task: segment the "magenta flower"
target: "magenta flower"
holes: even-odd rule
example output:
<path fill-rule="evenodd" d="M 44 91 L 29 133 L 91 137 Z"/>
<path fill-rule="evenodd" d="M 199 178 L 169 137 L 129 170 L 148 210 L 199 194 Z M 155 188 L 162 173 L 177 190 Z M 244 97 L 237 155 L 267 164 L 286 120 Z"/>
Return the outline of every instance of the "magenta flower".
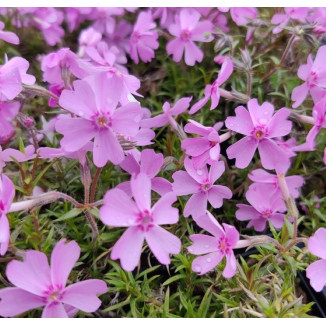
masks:
<path fill-rule="evenodd" d="M 158 38 L 158 32 L 153 30 L 156 26 L 156 23 L 153 21 L 152 14 L 148 12 L 141 11 L 138 16 L 137 20 L 134 26 L 133 31 L 130 37 L 130 56 L 135 63 L 138 64 L 140 59 L 145 62 L 149 62 L 155 57 L 154 50 L 159 47 Z"/>
<path fill-rule="evenodd" d="M 131 188 L 134 201 L 125 193 L 119 189 L 109 190 L 106 194 L 104 200 L 105 204 L 100 208 L 100 217 L 103 223 L 110 226 L 121 227 L 129 227 L 114 246 L 111 253 L 111 259 L 120 259 L 121 265 L 126 271 L 132 271 L 137 265 L 139 261 L 144 240 L 147 242 L 149 247 L 159 262 L 163 264 L 170 264 L 170 254 L 178 254 L 181 249 L 181 241 L 174 235 L 164 229 L 159 225 L 172 224 L 178 222 L 178 209 L 171 207 L 177 198 L 172 192 L 166 194 L 157 201 L 151 209 L 151 182 L 149 177 L 145 173 L 140 173 L 131 179 Z"/>
<path fill-rule="evenodd" d="M 143 173 L 147 175 L 151 180 L 152 190 L 156 192 L 162 196 L 169 192 L 172 192 L 172 187 L 171 183 L 167 180 L 161 177 L 156 177 L 164 163 L 164 156 L 160 153 L 156 154 L 153 149 L 146 149 L 141 152 L 140 158 L 138 161 L 135 156 L 129 153 L 125 158 L 120 164 L 120 167 L 127 172 L 132 175 L 138 175 L 139 173 Z M 130 181 L 129 181 L 118 184 L 117 188 L 123 190 L 128 194 L 132 195 L 131 189 L 131 185 Z"/>
<path fill-rule="evenodd" d="M 306 270 L 306 276 L 310 279 L 310 283 L 314 290 L 318 292 L 323 290 L 323 289 L 326 284 L 326 272 L 325 274 L 326 268 L 326 228 L 319 228 L 312 237 L 309 238 L 308 247 L 309 251 L 314 255 L 322 259 L 316 261 L 309 266 Z"/>
<path fill-rule="evenodd" d="M 221 95 L 219 90 L 219 86 L 220 86 L 229 78 L 233 71 L 233 65 L 231 60 L 227 58 L 223 63 L 220 71 L 217 78 L 212 85 L 206 85 L 204 94 L 204 98 L 200 100 L 195 104 L 192 106 L 189 112 L 190 114 L 194 114 L 195 113 L 199 110 L 207 103 L 209 99 L 211 99 L 211 103 L 210 110 L 211 110 L 215 109 L 218 105 L 220 98 Z"/>
<path fill-rule="evenodd" d="M 8 219 L 6 215 L 8 213 L 15 195 L 15 190 L 14 185 L 10 179 L 4 174 L 0 174 L 0 254 L 3 256 L 6 252 L 8 248 L 10 237 L 10 231 Z M 0 154 L 1 156 L 1 151 Z"/>
<path fill-rule="evenodd" d="M 274 196 L 270 191 L 269 185 L 255 183 L 249 189 L 246 194 L 246 199 L 252 206 L 241 204 L 236 205 L 239 209 L 237 210 L 235 215 L 238 220 L 243 221 L 249 220 L 250 221 L 247 226 L 248 228 L 253 226 L 255 230 L 260 232 L 265 230 L 266 225 L 267 221 L 271 221 L 275 228 L 280 228 L 283 226 L 284 220 L 285 215 L 278 212 L 284 210 L 284 204 L 282 198 L 279 196 Z"/>
<path fill-rule="evenodd" d="M 271 195 L 276 194 L 280 194 L 281 196 L 280 189 L 278 182 L 278 178 L 277 175 L 272 174 L 262 169 L 258 169 L 251 171 L 251 172 L 248 176 L 250 180 L 254 181 L 256 183 L 260 183 L 268 185 L 270 185 L 271 193 Z M 299 192 L 299 188 L 301 188 L 304 183 L 304 179 L 302 176 L 294 175 L 293 176 L 289 176 L 285 177 L 285 180 L 287 185 L 289 189 L 290 194 L 295 198 L 297 198 L 300 196 Z"/>
<path fill-rule="evenodd" d="M 192 263 L 192 270 L 196 272 L 201 276 L 211 270 L 220 263 L 224 256 L 226 259 L 226 265 L 222 275 L 226 278 L 232 278 L 236 272 L 236 259 L 232 249 L 234 248 L 239 240 L 239 233 L 233 226 L 223 223 L 224 230 L 211 213 L 207 211 L 205 215 L 200 216 L 196 221 L 199 226 L 214 236 L 199 234 L 194 234 L 189 237 L 193 243 L 193 244 L 187 248 L 190 253 L 197 255 L 202 255 L 202 256 L 195 258 Z"/>
<path fill-rule="evenodd" d="M 163 114 L 160 114 L 152 118 L 142 120 L 141 125 L 143 127 L 150 128 L 157 127 L 161 127 L 167 124 L 168 123 L 170 123 L 173 127 L 176 126 L 176 122 L 173 117 L 173 116 L 177 116 L 187 110 L 192 97 L 186 97 L 178 100 L 172 108 L 168 102 L 163 103 Z"/>
<path fill-rule="evenodd" d="M 28 61 L 20 57 L 14 57 L 5 63 L 4 65 L 0 66 L 0 101 L 13 100 L 22 90 L 22 84 L 33 85 L 35 82 L 35 77 L 26 73 L 29 67 Z"/>
<path fill-rule="evenodd" d="M 3 31 L 5 25 L 1 20 L 0 23 L 0 39 L 5 41 L 9 43 L 15 44 L 19 44 L 19 39 L 17 35 L 15 33 L 7 31 Z"/>
<path fill-rule="evenodd" d="M 178 196 L 192 195 L 185 206 L 183 214 L 187 218 L 190 214 L 196 221 L 199 216 L 204 215 L 207 209 L 207 201 L 215 208 L 220 208 L 223 204 L 223 199 L 229 199 L 233 196 L 231 190 L 225 186 L 218 185 L 214 185 L 217 179 L 222 175 L 225 170 L 224 162 L 212 162 L 209 173 L 206 166 L 200 169 L 195 169 L 193 161 L 187 157 L 184 162 L 184 165 L 187 172 L 183 171 L 178 171 L 173 174 L 172 177 L 174 181 L 173 188 L 174 193 Z"/>
<path fill-rule="evenodd" d="M 199 22 L 201 15 L 196 9 L 184 8 L 180 10 L 180 14 L 175 16 L 176 22 L 169 26 L 169 33 L 176 37 L 174 40 L 168 42 L 166 49 L 168 54 L 173 54 L 173 61 L 179 62 L 185 52 L 185 64 L 192 66 L 197 62 L 201 62 L 203 59 L 203 52 L 193 41 L 208 42 L 212 41 L 213 37 L 211 34 L 213 30 L 213 26 L 211 22 L 207 20 Z"/>
<path fill-rule="evenodd" d="M 303 102 L 307 96 L 309 91 L 315 103 L 319 101 L 325 95 L 326 81 L 326 68 L 324 63 L 326 55 L 326 45 L 319 48 L 314 61 L 313 62 L 311 54 L 308 56 L 307 63 L 299 67 L 298 74 L 299 78 L 305 81 L 303 84 L 294 88 L 291 97 L 292 101 L 296 101 L 291 107 L 295 108 L 299 107 Z"/>
<path fill-rule="evenodd" d="M 280 148 L 272 138 L 284 136 L 290 133 L 292 127 L 292 123 L 286 119 L 290 114 L 290 110 L 286 108 L 279 109 L 273 116 L 274 110 L 274 106 L 268 102 L 264 102 L 261 106 L 258 103 L 257 99 L 252 99 L 247 103 L 249 112 L 242 106 L 235 108 L 236 117 L 228 117 L 225 122 L 226 126 L 230 129 L 246 136 L 234 144 L 227 148 L 227 154 L 230 159 L 236 158 L 235 166 L 239 168 L 246 168 L 251 161 L 257 148 L 257 146 L 263 167 L 267 169 L 274 169 L 278 168 L 282 169 L 290 164 L 288 155 Z"/>
<path fill-rule="evenodd" d="M 94 164 L 99 167 L 103 167 L 109 160 L 115 164 L 121 163 L 124 158 L 123 150 L 117 137 L 122 135 L 129 136 L 136 136 L 139 130 L 139 123 L 143 114 L 139 103 L 129 103 L 116 109 L 121 93 L 121 85 L 114 83 L 113 78 L 108 78 L 106 73 L 101 73 L 89 77 L 79 81 L 74 81 L 74 91 L 63 90 L 59 101 L 60 105 L 65 109 L 76 115 L 76 118 L 68 117 L 65 119 L 60 119 L 56 124 L 56 130 L 65 136 L 61 141 L 61 145 L 64 150 L 70 152 L 75 152 L 81 148 L 94 138 L 94 147 L 93 154 Z"/>
<path fill-rule="evenodd" d="M 204 126 L 197 122 L 193 120 L 189 120 L 189 123 L 184 127 L 184 131 L 188 133 L 192 133 L 200 135 L 202 137 L 188 138 L 183 140 L 181 146 L 187 155 L 192 156 L 192 160 L 195 168 L 199 169 L 208 164 L 210 165 L 214 162 L 219 160 L 220 154 L 220 144 L 221 140 L 216 129 L 216 126 L 212 127 L 208 127 Z"/>
<path fill-rule="evenodd" d="M 15 260 L 9 263 L 6 270 L 7 278 L 16 287 L 8 287 L 0 290 L 0 315 L 4 317 L 13 317 L 30 310 L 41 307 L 45 307 L 42 314 L 42 318 L 67 318 L 69 311 L 73 308 L 87 312 L 94 312 L 100 307 L 101 302 L 96 296 L 107 291 L 107 284 L 102 280 L 90 279 L 66 286 L 70 272 L 80 256 L 80 249 L 77 243 L 73 241 L 66 243 L 66 239 L 62 239 L 55 247 L 51 256 L 51 267 L 49 266 L 47 258 L 45 254 L 41 252 L 33 250 L 29 250 L 25 253 L 24 262 Z"/>

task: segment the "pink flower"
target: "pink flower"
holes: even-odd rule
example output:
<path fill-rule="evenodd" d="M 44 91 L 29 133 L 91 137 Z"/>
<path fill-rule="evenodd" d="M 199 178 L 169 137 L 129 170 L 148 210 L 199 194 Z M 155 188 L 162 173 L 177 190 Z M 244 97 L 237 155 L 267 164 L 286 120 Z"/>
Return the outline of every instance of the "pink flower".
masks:
<path fill-rule="evenodd" d="M 211 34 L 213 30 L 213 26 L 211 22 L 207 20 L 199 22 L 201 15 L 196 9 L 184 8 L 180 10 L 180 14 L 175 16 L 176 23 L 169 26 L 169 33 L 176 37 L 174 40 L 168 42 L 166 49 L 168 54 L 173 54 L 173 61 L 179 62 L 185 52 L 185 64 L 192 66 L 197 62 L 201 62 L 203 59 L 203 52 L 193 41 L 208 42 L 212 41 L 213 37 Z"/>
<path fill-rule="evenodd" d="M 107 292 L 107 286 L 105 282 L 101 280 L 91 279 L 83 281 L 67 286 L 66 285 L 70 272 L 80 256 L 80 249 L 77 243 L 73 241 L 66 243 L 66 239 L 62 239 L 55 247 L 51 256 L 51 267 L 49 266 L 47 258 L 45 254 L 41 252 L 33 250 L 28 250 L 25 254 L 24 261 L 13 260 L 7 265 L 6 273 L 9 280 L 16 287 L 8 287 L 0 290 L 0 315 L 4 317 L 13 317 L 35 308 L 44 307 L 42 317 L 49 318 L 68 318 L 68 312 L 73 308 L 87 312 L 94 312 L 100 307 L 101 302 L 96 296 Z"/>
<path fill-rule="evenodd" d="M 147 12 L 141 11 L 138 16 L 137 20 L 134 26 L 133 31 L 130 37 L 130 56 L 135 63 L 138 64 L 140 59 L 145 62 L 149 62 L 155 57 L 154 50 L 159 47 L 158 38 L 158 32 L 152 30 L 156 27 L 156 23 L 153 20 L 151 13 Z"/>
<path fill-rule="evenodd" d="M 9 43 L 15 44 L 19 44 L 19 39 L 17 35 L 15 33 L 7 31 L 3 31 L 5 25 L 1 20 L 0 23 L 0 39 L 1 39 Z"/>
<path fill-rule="evenodd" d="M 274 106 L 266 101 L 260 106 L 257 99 L 252 99 L 247 103 L 249 112 L 242 106 L 235 108 L 236 117 L 228 117 L 225 122 L 227 128 L 237 132 L 246 136 L 234 144 L 227 148 L 227 154 L 230 159 L 236 158 L 235 166 L 239 168 L 246 168 L 251 161 L 257 148 L 257 146 L 263 167 L 267 169 L 271 169 L 282 168 L 290 164 L 288 155 L 280 148 L 272 138 L 284 136 L 290 133 L 292 127 L 292 123 L 286 119 L 290 114 L 290 110 L 286 108 L 279 109 L 273 116 Z"/>
<path fill-rule="evenodd" d="M 185 207 L 183 213 L 186 218 L 190 215 L 196 220 L 199 216 L 204 215 L 207 209 L 207 200 L 215 208 L 220 208 L 223 204 L 223 199 L 229 199 L 233 196 L 231 190 L 225 186 L 218 185 L 214 185 L 217 179 L 222 175 L 225 170 L 224 162 L 214 162 L 212 163 L 209 173 L 206 166 L 200 169 L 195 169 L 192 160 L 187 157 L 185 160 L 184 165 L 187 172 L 183 171 L 178 171 L 173 174 L 172 177 L 174 181 L 173 188 L 174 193 L 178 196 L 183 196 L 192 194 Z"/>
<path fill-rule="evenodd" d="M 300 116 L 300 120 L 304 122 L 307 122 L 313 124 L 313 127 L 312 127 L 307 135 L 305 143 L 295 146 L 294 149 L 296 151 L 311 151 L 315 150 L 315 139 L 322 128 L 326 128 L 326 96 L 324 96 L 321 101 L 318 102 L 314 105 L 312 115 L 314 117 Z"/>
<path fill-rule="evenodd" d="M 20 57 L 14 57 L 5 63 L 4 65 L 0 66 L 0 101 L 13 100 L 22 90 L 22 83 L 29 85 L 33 85 L 35 82 L 35 77 L 26 73 L 29 67 L 28 61 Z"/>
<path fill-rule="evenodd" d="M 233 71 L 233 65 L 231 60 L 230 59 L 226 59 L 223 63 L 220 71 L 217 78 L 212 85 L 206 85 L 205 89 L 204 98 L 200 100 L 195 104 L 192 107 L 189 112 L 190 114 L 194 114 L 195 113 L 199 110 L 207 103 L 209 99 L 211 99 L 211 103 L 210 110 L 211 110 L 215 109 L 218 105 L 220 98 L 221 94 L 220 96 L 219 86 L 220 86 L 229 78 Z"/>
<path fill-rule="evenodd" d="M 122 20 L 122 21 L 118 22 L 115 29 L 113 33 L 106 35 L 108 36 L 108 40 L 107 41 L 109 46 L 115 46 L 124 54 L 129 53 L 130 45 L 129 39 L 128 36 L 131 32 L 132 30 L 132 25 L 127 22 Z"/>
<path fill-rule="evenodd" d="M 136 136 L 139 130 L 139 123 L 143 114 L 139 103 L 130 103 L 120 107 L 116 108 L 119 99 L 121 94 L 121 85 L 117 85 L 112 78 L 108 78 L 107 73 L 101 73 L 89 77 L 79 81 L 74 81 L 74 91 L 63 90 L 59 102 L 62 107 L 77 116 L 76 118 L 68 117 L 65 119 L 60 119 L 56 124 L 56 130 L 65 136 L 61 141 L 61 145 L 64 150 L 70 152 L 75 152 L 81 148 L 94 138 L 94 147 L 93 154 L 94 164 L 99 167 L 103 167 L 109 160 L 115 164 L 121 163 L 124 158 L 123 150 L 118 140 L 118 136 Z"/>
<path fill-rule="evenodd" d="M 192 265 L 192 270 L 196 272 L 201 276 L 211 270 L 220 263 L 224 256 L 226 259 L 226 265 L 222 275 L 226 278 L 232 278 L 236 272 L 236 259 L 232 249 L 234 248 L 239 240 L 239 233 L 233 226 L 223 223 L 224 230 L 211 213 L 207 211 L 205 215 L 200 216 L 196 221 L 199 226 L 214 236 L 199 234 L 191 234 L 190 238 L 193 244 L 187 248 L 190 253 L 201 256 L 194 259 Z"/>
<path fill-rule="evenodd" d="M 192 97 L 186 97 L 178 100 L 172 108 L 168 102 L 163 103 L 163 114 L 160 114 L 152 118 L 142 120 L 141 125 L 143 127 L 149 128 L 156 127 L 161 127 L 169 123 L 174 127 L 176 125 L 176 121 L 174 120 L 173 116 L 177 116 L 187 110 Z"/>
<path fill-rule="evenodd" d="M 270 196 L 277 195 L 281 195 L 280 188 L 278 183 L 278 179 L 277 175 L 272 174 L 262 169 L 257 169 L 252 171 L 248 176 L 250 180 L 254 181 L 255 183 L 260 184 L 270 185 Z M 294 175 L 285 177 L 286 183 L 289 189 L 290 194 L 295 198 L 298 198 L 300 195 L 298 190 L 304 183 L 304 178 L 301 176 Z"/>
<path fill-rule="evenodd" d="M 171 183 L 167 180 L 161 177 L 155 177 L 159 172 L 164 163 L 164 159 L 161 153 L 156 154 L 153 149 L 146 149 L 141 152 L 140 158 L 138 161 L 135 156 L 129 153 L 125 158 L 120 164 L 120 167 L 127 172 L 132 175 L 138 175 L 139 173 L 143 173 L 147 175 L 151 180 L 152 190 L 156 192 L 162 196 L 169 192 L 172 192 L 172 187 Z M 121 183 L 116 188 L 121 189 L 128 194 L 132 195 L 131 189 L 131 185 L 129 181 Z"/>
<path fill-rule="evenodd" d="M 264 230 L 268 221 L 271 221 L 275 228 L 280 228 L 283 226 L 284 220 L 285 215 L 278 212 L 284 210 L 284 204 L 282 198 L 271 193 L 269 185 L 256 183 L 252 185 L 249 189 L 246 194 L 246 199 L 252 206 L 241 204 L 236 205 L 239 209 L 237 210 L 235 215 L 238 220 L 243 221 L 249 220 L 250 221 L 247 226 L 248 228 L 253 226 L 255 230 L 260 232 Z"/>
<path fill-rule="evenodd" d="M 307 96 L 309 91 L 315 103 L 319 101 L 325 95 L 326 81 L 326 68 L 324 63 L 326 55 L 326 45 L 319 48 L 314 61 L 313 62 L 311 54 L 308 56 L 307 63 L 299 67 L 298 74 L 299 78 L 305 81 L 303 84 L 294 88 L 291 97 L 292 101 L 296 101 L 291 107 L 295 108 L 299 107 L 303 102 Z"/>
<path fill-rule="evenodd" d="M 61 48 L 60 50 L 48 54 L 42 59 L 41 68 L 43 72 L 43 80 L 48 82 L 52 84 L 58 84 L 60 85 L 64 83 L 63 76 L 67 75 L 68 72 L 74 76 L 78 78 L 83 78 L 91 74 L 94 70 L 93 66 L 88 62 L 82 59 L 78 58 L 76 54 L 72 52 L 69 48 Z"/>
<path fill-rule="evenodd" d="M 134 201 L 125 193 L 119 189 L 109 190 L 106 194 L 104 200 L 105 204 L 100 208 L 100 217 L 103 223 L 110 226 L 121 227 L 129 227 L 114 246 L 111 253 L 111 259 L 120 259 L 121 265 L 126 271 L 132 271 L 137 265 L 139 261 L 144 240 L 147 242 L 149 247 L 160 263 L 165 264 L 170 264 L 170 259 L 169 254 L 176 254 L 180 252 L 181 248 L 181 241 L 176 237 L 161 227 L 159 225 L 172 224 L 178 222 L 178 209 L 171 206 L 177 199 L 175 195 L 171 192 L 166 194 L 157 201 L 151 209 L 151 182 L 149 177 L 145 173 L 140 173 L 131 179 L 131 188 L 134 199 Z"/>
<path fill-rule="evenodd" d="M 6 162 L 13 162 L 12 158 L 19 162 L 24 162 L 29 160 L 35 158 L 36 154 L 35 153 L 35 149 L 33 145 L 30 145 L 25 148 L 25 154 L 20 151 L 15 149 L 9 148 L 2 150 L 2 148 L 0 145 L 0 171 L 1 173 L 2 169 L 6 164 Z"/>
<path fill-rule="evenodd" d="M 310 265 L 306 270 L 306 276 L 310 279 L 310 283 L 314 290 L 318 292 L 323 290 L 323 289 L 326 284 L 326 272 L 325 274 L 326 268 L 326 228 L 319 228 L 313 236 L 309 238 L 308 247 L 309 251 L 314 255 L 322 259 L 316 261 Z"/>
<path fill-rule="evenodd" d="M 184 131 L 188 133 L 192 133 L 200 135 L 202 137 L 188 138 L 183 140 L 181 146 L 187 155 L 192 156 L 193 163 L 195 168 L 199 169 L 208 164 L 210 165 L 214 162 L 219 160 L 220 154 L 220 144 L 221 140 L 215 127 L 220 127 L 218 124 L 213 127 L 208 127 L 204 126 L 197 122 L 193 120 L 189 120 L 189 123 L 184 127 Z"/>
<path fill-rule="evenodd" d="M 294 19 L 299 21 L 301 23 L 305 23 L 310 8 L 298 7 L 286 7 L 288 8 L 284 8 L 285 13 L 284 14 L 280 13 L 274 14 L 274 15 L 271 20 L 271 23 L 279 26 L 274 27 L 273 32 L 275 34 L 280 33 L 283 29 L 289 23 L 290 19 Z"/>
<path fill-rule="evenodd" d="M 9 211 L 11 205 L 15 194 L 15 190 L 14 185 L 10 179 L 4 174 L 0 174 L 0 254 L 3 256 L 6 252 L 8 248 L 10 237 L 10 231 L 8 219 L 6 215 Z"/>
<path fill-rule="evenodd" d="M 10 121 L 13 120 L 18 113 L 20 108 L 20 104 L 18 101 L 12 102 L 1 102 L 0 100 L 0 144 L 4 144 L 12 137 L 15 132 L 15 130 Z"/>

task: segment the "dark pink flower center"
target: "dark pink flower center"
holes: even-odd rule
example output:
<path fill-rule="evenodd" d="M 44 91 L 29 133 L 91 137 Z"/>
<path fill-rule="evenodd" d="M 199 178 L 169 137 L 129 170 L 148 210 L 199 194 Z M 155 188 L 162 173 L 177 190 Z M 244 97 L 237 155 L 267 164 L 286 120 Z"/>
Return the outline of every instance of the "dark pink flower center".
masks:
<path fill-rule="evenodd" d="M 225 255 L 225 254 L 229 254 L 231 250 L 231 246 L 228 240 L 225 236 L 223 236 L 219 238 L 218 243 L 218 249 L 221 253 Z"/>
<path fill-rule="evenodd" d="M 260 140 L 267 137 L 268 135 L 268 130 L 265 125 L 258 125 L 260 126 L 256 126 L 251 133 L 251 135 L 255 137 L 256 139 Z"/>
<path fill-rule="evenodd" d="M 318 77 L 317 72 L 313 71 L 311 71 L 307 79 L 307 81 L 306 81 L 309 87 L 316 85 L 318 81 Z"/>
<path fill-rule="evenodd" d="M 138 224 L 138 228 L 140 228 L 143 232 L 147 232 L 148 230 L 154 226 L 152 214 L 148 210 L 144 210 L 146 211 L 141 212 L 138 217 L 136 221 Z"/>
<path fill-rule="evenodd" d="M 273 212 L 272 210 L 268 209 L 265 210 L 261 212 L 261 217 L 265 219 L 269 219 Z"/>
<path fill-rule="evenodd" d="M 206 192 L 210 190 L 212 186 L 212 184 L 208 181 L 207 181 L 201 185 L 201 188 L 203 192 Z"/>
<path fill-rule="evenodd" d="M 0 199 L 0 219 L 1 217 L 1 216 L 4 211 L 5 207 L 4 208 L 4 204 Z"/>
<path fill-rule="evenodd" d="M 107 129 L 112 126 L 112 123 L 111 118 L 109 114 L 99 114 L 94 117 L 94 121 L 97 128 L 98 129 L 100 130 Z"/>
<path fill-rule="evenodd" d="M 132 43 L 138 43 L 141 37 L 140 33 L 137 31 L 136 31 L 131 34 L 131 38 L 130 39 Z"/>
<path fill-rule="evenodd" d="M 190 31 L 186 29 L 184 31 L 183 29 L 180 35 L 180 37 L 183 42 L 187 42 L 190 41 L 192 36 Z"/>

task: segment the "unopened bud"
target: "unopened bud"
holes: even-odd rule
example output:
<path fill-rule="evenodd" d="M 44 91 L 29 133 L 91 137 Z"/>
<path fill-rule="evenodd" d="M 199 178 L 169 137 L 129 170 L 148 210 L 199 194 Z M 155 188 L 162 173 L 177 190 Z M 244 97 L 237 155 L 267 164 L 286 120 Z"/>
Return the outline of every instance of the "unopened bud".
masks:
<path fill-rule="evenodd" d="M 250 99 L 248 95 L 241 93 L 235 90 L 232 90 L 231 93 L 233 99 L 241 103 L 247 103 Z"/>
<path fill-rule="evenodd" d="M 174 163 L 177 164 L 178 164 L 178 160 L 174 157 L 170 156 L 168 156 L 164 158 L 163 164 L 160 170 L 162 172 L 166 171 L 170 165 Z"/>
<path fill-rule="evenodd" d="M 37 85 L 28 85 L 22 84 L 24 93 L 34 96 L 47 97 L 53 98 L 57 100 L 59 99 L 58 96 L 53 93 L 45 88 L 41 86 Z"/>
<path fill-rule="evenodd" d="M 123 149 L 124 150 L 131 150 L 135 148 L 137 144 L 135 141 L 131 140 L 128 136 L 122 135 L 117 135 L 117 138 L 119 142 Z"/>

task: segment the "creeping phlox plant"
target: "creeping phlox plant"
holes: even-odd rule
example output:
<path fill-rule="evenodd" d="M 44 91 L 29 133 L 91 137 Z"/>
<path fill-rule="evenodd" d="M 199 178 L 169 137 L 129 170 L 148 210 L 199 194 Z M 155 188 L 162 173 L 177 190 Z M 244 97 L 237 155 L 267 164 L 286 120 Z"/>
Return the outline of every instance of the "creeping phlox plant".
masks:
<path fill-rule="evenodd" d="M 322 291 L 326 283 L 326 137 L 326 12 L 324 8 L 223 8 L 2 8 L 0 12 L 0 208 L 0 316 L 57 317 L 89 316 L 98 317 L 298 317 L 313 313 L 296 275 L 306 275 L 314 291 Z"/>

